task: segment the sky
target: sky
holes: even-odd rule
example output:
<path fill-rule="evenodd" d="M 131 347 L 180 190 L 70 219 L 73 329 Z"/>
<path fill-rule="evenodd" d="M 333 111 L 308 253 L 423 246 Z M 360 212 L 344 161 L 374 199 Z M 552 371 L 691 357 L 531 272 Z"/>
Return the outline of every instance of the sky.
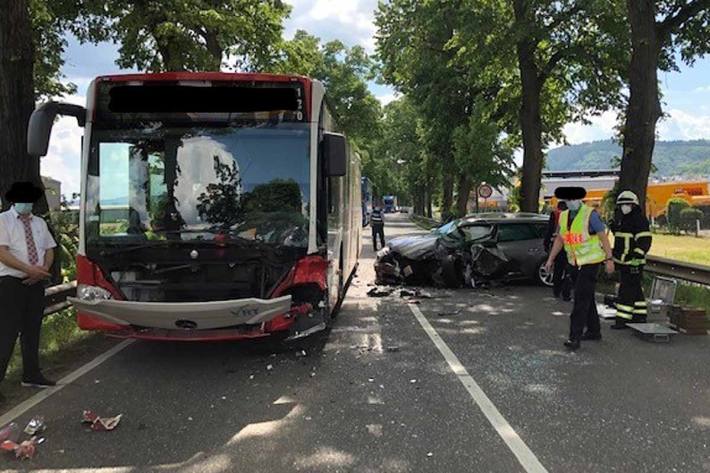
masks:
<path fill-rule="evenodd" d="M 680 72 L 660 73 L 663 97 L 663 108 L 667 115 L 658 125 L 658 136 L 663 140 L 710 139 L 710 56 L 697 61 L 693 67 L 681 66 Z M 362 45 L 370 52 L 374 52 L 374 12 L 378 0 L 287 0 L 294 8 L 285 25 L 285 36 L 290 37 L 299 29 L 304 29 L 325 41 L 338 39 L 351 46 Z M 79 164 L 82 129 L 77 127 L 74 119 L 62 118 L 55 124 L 48 154 L 42 161 L 42 174 L 62 181 L 62 193 L 70 197 L 73 192 L 78 192 L 80 183 Z M 84 105 L 86 88 L 94 76 L 125 71 L 115 65 L 118 47 L 110 42 L 97 45 L 82 45 L 69 37 L 69 46 L 65 55 L 66 62 L 63 71 L 68 80 L 78 85 L 78 93 L 63 100 Z M 572 144 L 612 138 L 617 112 L 611 111 L 598 116 L 589 117 L 591 125 L 583 125 L 576 123 L 567 124 L 564 129 L 568 142 Z M 372 82 L 368 85 L 373 93 L 384 105 L 397 97 L 396 92 L 390 87 Z"/>

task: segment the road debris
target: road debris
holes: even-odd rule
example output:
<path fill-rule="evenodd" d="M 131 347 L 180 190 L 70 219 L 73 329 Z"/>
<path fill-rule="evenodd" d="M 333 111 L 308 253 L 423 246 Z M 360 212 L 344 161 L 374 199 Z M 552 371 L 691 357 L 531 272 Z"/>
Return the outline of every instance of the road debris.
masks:
<path fill-rule="evenodd" d="M 34 436 L 29 439 L 18 443 L 11 440 L 5 440 L 0 445 L 0 449 L 11 452 L 14 452 L 17 459 L 24 460 L 33 458 L 36 453 L 38 445 L 44 442 L 44 439 Z"/>
<path fill-rule="evenodd" d="M 82 423 L 89 424 L 92 431 L 110 431 L 115 429 L 119 424 L 123 414 L 112 417 L 99 417 L 97 414 L 90 410 L 84 410 L 82 416 Z"/>
<path fill-rule="evenodd" d="M 390 345 L 392 346 L 387 346 L 385 349 L 386 352 L 398 352 L 400 351 L 400 347 L 395 345 Z"/>
<path fill-rule="evenodd" d="M 441 317 L 449 316 L 453 316 L 458 315 L 461 313 L 461 309 L 456 309 L 458 310 L 446 311 L 438 312 L 437 315 Z"/>
<path fill-rule="evenodd" d="M 427 455 L 427 457 L 431 457 L 433 456 L 433 452 L 428 452 Z"/>
<path fill-rule="evenodd" d="M 370 297 L 385 297 L 391 295 L 394 290 L 395 289 L 389 288 L 385 288 L 377 286 L 370 289 L 366 294 Z"/>
<path fill-rule="evenodd" d="M 273 370 L 273 366 L 272 364 L 268 364 L 266 367 L 266 370 L 269 371 Z"/>
<path fill-rule="evenodd" d="M 45 422 L 44 417 L 40 416 L 34 416 L 28 423 L 24 430 L 24 433 L 30 436 L 34 436 L 45 431 L 46 430 L 46 426 Z"/>
<path fill-rule="evenodd" d="M 411 384 L 415 384 L 417 381 L 417 379 L 411 379 L 410 382 Z"/>
<path fill-rule="evenodd" d="M 0 429 L 0 443 L 8 440 L 14 442 L 16 442 L 19 438 L 20 433 L 19 426 L 15 422 L 11 422 L 5 426 Z"/>
<path fill-rule="evenodd" d="M 25 430 L 26 434 L 32 436 L 28 439 L 21 441 L 19 439 L 21 433 L 18 425 L 14 421 L 0 429 L 0 449 L 4 451 L 13 452 L 16 458 L 22 460 L 34 457 L 38 445 L 44 442 L 45 438 L 39 438 L 33 433 L 40 433 L 46 429 L 43 418 L 37 417 L 32 419 Z"/>

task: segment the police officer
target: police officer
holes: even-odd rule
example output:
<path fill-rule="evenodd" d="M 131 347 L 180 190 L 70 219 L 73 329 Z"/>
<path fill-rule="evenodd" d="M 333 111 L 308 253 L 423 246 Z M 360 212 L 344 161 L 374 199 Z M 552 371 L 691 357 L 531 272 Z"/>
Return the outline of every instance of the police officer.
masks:
<path fill-rule="evenodd" d="M 595 291 L 597 276 L 600 267 L 603 263 L 608 274 L 614 271 L 611 246 L 605 232 L 606 228 L 597 212 L 581 201 L 586 195 L 586 189 L 578 187 L 560 187 L 555 190 L 555 197 L 566 201 L 568 209 L 560 214 L 558 233 L 546 264 L 547 271 L 551 270 L 557 256 L 562 249 L 566 251 L 570 265 L 576 273 L 574 280 L 574 303 L 570 319 L 569 339 L 563 344 L 571 350 L 579 349 L 581 340 L 601 340 L 600 322 L 595 299 Z"/>
<path fill-rule="evenodd" d="M 642 287 L 643 271 L 646 255 L 650 249 L 652 242 L 652 235 L 649 229 L 649 223 L 640 206 L 638 197 L 631 191 L 626 190 L 620 193 L 617 199 L 615 217 L 610 229 L 614 234 L 614 241 L 613 256 L 619 270 L 620 283 L 616 303 L 617 314 L 612 329 L 625 329 L 628 322 L 639 323 L 645 323 L 647 315 L 647 306 Z"/>
<path fill-rule="evenodd" d="M 560 251 L 554 262 L 553 279 L 553 295 L 557 298 L 561 297 L 566 301 L 571 300 L 571 281 L 569 276 L 567 256 L 564 251 Z M 550 215 L 547 232 L 544 244 L 545 250 L 548 254 L 550 252 L 558 233 L 559 219 L 561 213 L 567 209 L 566 201 L 559 200 L 556 207 Z"/>
<path fill-rule="evenodd" d="M 382 248 L 385 246 L 384 225 L 384 213 L 382 209 L 379 204 L 375 204 L 371 213 L 371 223 L 373 243 L 373 248 L 376 253 L 377 249 L 377 239 L 379 235 L 379 237 Z"/>

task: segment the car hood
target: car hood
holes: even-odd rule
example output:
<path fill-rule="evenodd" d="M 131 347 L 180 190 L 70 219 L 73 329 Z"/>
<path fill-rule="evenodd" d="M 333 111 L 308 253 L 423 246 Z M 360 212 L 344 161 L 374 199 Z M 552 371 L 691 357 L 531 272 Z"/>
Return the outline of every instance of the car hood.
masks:
<path fill-rule="evenodd" d="M 427 234 L 423 235 L 415 235 L 399 237 L 390 240 L 387 246 L 389 247 L 390 251 L 396 252 L 407 258 L 416 260 L 426 256 L 436 249 L 439 236 L 432 234 Z"/>

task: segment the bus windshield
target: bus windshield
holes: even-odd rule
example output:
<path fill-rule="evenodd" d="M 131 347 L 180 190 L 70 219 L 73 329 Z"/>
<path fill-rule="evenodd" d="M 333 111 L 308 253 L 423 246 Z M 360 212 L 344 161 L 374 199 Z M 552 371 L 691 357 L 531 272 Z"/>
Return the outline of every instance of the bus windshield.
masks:
<path fill-rule="evenodd" d="M 93 129 L 86 189 L 86 244 L 105 245 L 135 244 L 139 240 L 215 240 L 223 242 L 248 240 L 295 247 L 307 247 L 310 194 L 309 177 L 309 123 L 251 123 L 247 126 L 174 126 L 153 122 L 139 129 Z"/>

